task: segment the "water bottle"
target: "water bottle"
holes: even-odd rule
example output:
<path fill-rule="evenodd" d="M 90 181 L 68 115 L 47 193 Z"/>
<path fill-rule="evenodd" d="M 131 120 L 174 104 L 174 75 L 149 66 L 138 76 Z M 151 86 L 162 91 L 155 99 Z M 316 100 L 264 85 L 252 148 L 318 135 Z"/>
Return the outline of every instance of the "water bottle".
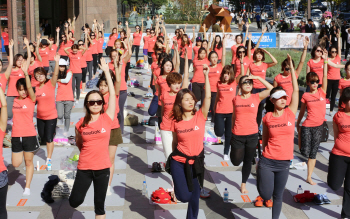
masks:
<path fill-rule="evenodd" d="M 50 159 L 47 165 L 47 171 L 51 171 L 52 169 L 52 164 Z"/>
<path fill-rule="evenodd" d="M 300 184 L 297 190 L 297 194 L 303 194 L 304 192 Z"/>
<path fill-rule="evenodd" d="M 229 191 L 228 193 L 227 188 L 225 188 L 224 195 L 224 202 L 228 202 L 229 196 Z"/>
<path fill-rule="evenodd" d="M 142 191 L 142 195 L 148 196 L 147 195 L 148 191 L 147 193 L 147 188 L 146 181 L 143 181 Z"/>
<path fill-rule="evenodd" d="M 141 104 L 144 104 L 144 99 L 142 99 Z"/>

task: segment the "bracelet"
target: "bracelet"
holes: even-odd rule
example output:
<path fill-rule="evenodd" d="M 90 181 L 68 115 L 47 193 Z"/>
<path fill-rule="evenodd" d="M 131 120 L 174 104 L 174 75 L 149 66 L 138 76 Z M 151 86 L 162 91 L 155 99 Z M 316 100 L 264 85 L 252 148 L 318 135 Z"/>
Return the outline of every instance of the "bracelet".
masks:
<path fill-rule="evenodd" d="M 244 64 L 242 61 L 241 64 Z"/>
<path fill-rule="evenodd" d="M 324 64 L 327 64 L 328 62 L 329 61 L 324 61 Z"/>

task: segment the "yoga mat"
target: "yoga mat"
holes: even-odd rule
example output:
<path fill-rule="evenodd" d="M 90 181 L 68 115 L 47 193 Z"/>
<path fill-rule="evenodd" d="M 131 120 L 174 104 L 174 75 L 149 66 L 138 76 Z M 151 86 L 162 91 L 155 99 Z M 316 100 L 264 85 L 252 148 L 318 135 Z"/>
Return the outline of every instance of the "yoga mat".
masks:
<path fill-rule="evenodd" d="M 129 147 L 118 147 L 116 153 L 115 162 L 115 169 L 126 169 L 127 163 L 127 159 Z"/>
<path fill-rule="evenodd" d="M 318 152 L 328 160 L 329 160 L 330 153 L 332 150 L 334 146 L 334 145 L 333 141 L 332 143 L 328 143 L 322 142 L 324 143 L 321 143 L 318 149 Z"/>
<path fill-rule="evenodd" d="M 186 209 L 182 209 L 180 210 L 155 210 L 154 213 L 154 219 L 182 219 L 186 218 L 187 212 L 187 210 Z M 199 209 L 198 215 L 198 219 L 206 219 L 206 217 L 204 211 L 201 209 Z"/>
<path fill-rule="evenodd" d="M 113 181 L 112 179 L 111 187 L 112 195 L 108 196 L 106 196 L 105 205 L 108 206 L 123 206 L 125 201 L 125 196 L 126 174 L 116 174 L 116 172 L 113 176 Z M 82 205 L 80 206 L 94 206 L 94 190 L 93 183 L 92 183 L 87 193 L 84 201 Z"/>
<path fill-rule="evenodd" d="M 33 177 L 31 184 L 31 195 L 29 196 L 22 196 L 24 191 L 25 185 L 25 175 L 21 175 L 17 178 L 15 182 L 10 188 L 8 191 L 7 198 L 7 206 L 42 206 L 46 203 L 41 199 L 40 193 L 41 193 L 45 183 L 49 180 L 48 177 L 51 174 L 34 174 Z"/>
<path fill-rule="evenodd" d="M 147 160 L 148 168 L 152 168 L 153 161 L 154 162 L 164 162 L 165 164 L 165 160 L 166 160 L 164 155 L 163 148 L 162 146 L 148 146 L 147 149 Z"/>
<path fill-rule="evenodd" d="M 72 219 L 90 219 L 95 218 L 95 212 L 93 211 L 77 211 L 73 213 Z M 122 219 L 123 217 L 123 211 L 105 211 L 106 213 L 106 219 Z"/>
<path fill-rule="evenodd" d="M 233 214 L 235 219 L 251 219 L 272 218 L 272 208 L 267 208 L 263 207 L 265 208 L 243 208 L 245 209 L 240 208 L 232 209 L 231 211 Z M 287 219 L 283 213 L 282 211 L 279 218 L 280 219 Z"/>
<path fill-rule="evenodd" d="M 215 184 L 218 189 L 221 196 L 223 197 L 223 194 L 225 190 L 226 187 L 229 193 L 229 199 L 234 199 L 231 202 L 235 203 L 250 202 L 254 201 L 257 196 L 259 196 L 256 185 L 256 179 L 250 174 L 248 179 L 246 183 L 246 187 L 249 193 L 243 194 L 240 192 L 240 188 L 242 181 L 242 175 L 241 171 L 224 171 L 220 172 L 210 172 L 210 174 Z"/>
<path fill-rule="evenodd" d="M 67 157 L 71 157 L 72 153 L 74 149 L 73 146 L 69 146 L 65 147 L 55 147 L 53 153 L 51 160 L 52 160 L 52 170 L 59 170 L 61 169 L 60 165 L 61 163 L 61 159 Z M 47 153 L 47 148 L 45 147 L 40 147 L 35 154 L 33 160 L 33 161 L 35 168 L 38 160 L 41 168 L 43 167 L 44 169 L 43 165 L 46 165 Z M 47 172 L 50 173 L 52 172 Z"/>
<path fill-rule="evenodd" d="M 131 143 L 130 142 L 131 127 L 129 126 L 124 126 L 124 134 L 122 134 L 123 142 L 125 144 Z"/>
<path fill-rule="evenodd" d="M 206 152 L 211 152 L 211 154 L 205 154 L 205 165 L 208 167 L 233 167 L 233 165 L 230 160 L 226 161 L 223 158 L 223 153 L 224 155 L 223 149 L 224 151 L 224 145 L 206 145 L 208 146 L 204 146 L 205 153 Z M 241 162 L 240 166 L 244 165 Z M 227 153 L 230 154 L 230 153 L 231 152 Z"/>
<path fill-rule="evenodd" d="M 8 217 L 10 219 L 18 218 L 25 219 L 23 218 L 28 219 L 37 219 L 40 214 L 40 212 L 36 211 L 19 211 L 15 212 L 11 211 L 7 211 Z"/>
<path fill-rule="evenodd" d="M 287 181 L 286 188 L 290 193 L 293 196 L 297 194 L 297 190 L 300 184 L 304 191 L 308 190 L 313 193 L 322 194 L 327 193 L 327 197 L 331 200 L 334 200 L 339 199 L 339 196 L 324 182 L 314 173 L 312 175 L 312 180 L 316 183 L 318 184 L 314 185 L 310 185 L 310 184 L 306 182 L 307 172 L 307 170 L 303 171 L 295 170 L 290 170 L 289 175 L 289 177 Z"/>
<path fill-rule="evenodd" d="M 305 214 L 306 214 L 309 219 L 321 219 L 325 218 L 330 219 L 336 219 L 341 218 L 341 214 L 342 206 L 340 205 L 329 205 L 323 204 L 325 205 L 319 205 L 305 206 L 301 206 L 301 208 Z"/>

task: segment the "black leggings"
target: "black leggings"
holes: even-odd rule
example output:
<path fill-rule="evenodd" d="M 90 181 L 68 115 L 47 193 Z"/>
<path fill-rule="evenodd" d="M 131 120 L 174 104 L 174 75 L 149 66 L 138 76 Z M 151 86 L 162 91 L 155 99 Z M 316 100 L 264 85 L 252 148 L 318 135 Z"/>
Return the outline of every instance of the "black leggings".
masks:
<path fill-rule="evenodd" d="M 234 166 L 239 166 L 242 162 L 243 160 L 242 175 L 242 183 L 246 183 L 248 179 L 251 172 L 252 162 L 256 151 L 256 147 L 258 143 L 258 133 L 255 134 L 242 136 L 232 134 L 231 141 L 230 140 L 231 148 L 230 157 L 231 161 Z M 226 137 L 225 140 L 226 142 Z"/>
<path fill-rule="evenodd" d="M 152 56 L 153 52 L 148 52 L 148 62 L 150 66 L 153 62 L 152 60 Z"/>
<path fill-rule="evenodd" d="M 288 178 L 289 172 L 290 160 L 274 160 L 263 157 L 262 156 L 258 164 L 257 177 L 257 185 L 258 191 L 263 200 L 270 200 L 273 196 L 272 219 L 278 219 L 280 215 L 281 211 L 283 198 L 283 194 Z"/>
<path fill-rule="evenodd" d="M 180 58 L 180 74 L 183 75 L 184 73 L 185 62 L 185 58 Z M 189 59 L 188 62 L 188 68 L 189 68 L 192 62 L 192 59 Z"/>
<path fill-rule="evenodd" d="M 89 80 L 93 79 L 92 78 L 92 71 L 93 61 L 87 61 L 87 70 L 89 73 Z"/>
<path fill-rule="evenodd" d="M 196 82 L 192 83 L 192 91 L 194 94 L 198 102 L 200 100 L 201 102 L 201 106 L 204 100 L 205 95 L 204 86 L 206 84 L 202 83 L 199 83 Z"/>
<path fill-rule="evenodd" d="M 129 61 L 126 65 L 125 72 L 125 81 L 128 81 L 129 75 L 128 74 L 130 67 L 130 63 Z"/>
<path fill-rule="evenodd" d="M 134 53 L 134 49 L 136 49 L 136 55 L 135 53 L 136 57 L 136 62 L 135 62 L 136 64 L 138 60 L 139 50 L 140 46 L 134 45 L 132 47 L 132 53 Z"/>
<path fill-rule="evenodd" d="M 82 69 L 82 83 L 86 83 L 87 68 L 87 67 L 83 68 Z"/>
<path fill-rule="evenodd" d="M 37 118 L 37 128 L 39 136 L 40 136 L 41 144 L 52 143 L 55 136 L 56 127 L 57 123 L 57 118 L 55 119 L 48 120 L 44 120 Z"/>
<path fill-rule="evenodd" d="M 100 170 L 77 170 L 76 178 L 69 198 L 69 202 L 71 207 L 76 208 L 83 203 L 88 190 L 93 182 L 94 190 L 94 199 L 95 215 L 105 215 L 105 204 L 106 194 L 108 186 L 110 172 L 110 168 Z"/>
<path fill-rule="evenodd" d="M 216 98 L 217 92 L 211 92 L 211 101 L 210 108 L 212 119 L 211 121 L 213 122 L 216 120 L 214 119 L 215 117 L 214 107 Z"/>
<path fill-rule="evenodd" d="M 8 185 L 7 183 L 4 187 L 0 188 L 0 218 L 2 219 L 6 219 L 8 218 L 7 215 L 6 203 L 7 197 Z"/>
<path fill-rule="evenodd" d="M 346 43 L 345 57 L 346 60 L 347 58 L 347 57 L 349 53 L 350 47 L 350 43 Z"/>
<path fill-rule="evenodd" d="M 72 85 L 73 93 L 74 97 L 76 97 L 76 100 L 79 100 L 80 96 L 80 84 L 82 80 L 82 73 L 80 73 L 74 74 L 73 72 Z M 76 91 L 76 95 L 75 94 Z"/>
<path fill-rule="evenodd" d="M 339 81 L 340 80 L 332 80 L 328 79 L 327 90 L 326 98 L 328 99 L 331 95 L 330 106 L 330 111 L 332 112 L 334 108 L 336 96 L 338 91 Z"/>
<path fill-rule="evenodd" d="M 343 203 L 342 207 L 343 206 L 341 214 L 341 218 L 349 218 L 350 216 L 350 207 L 349 209 L 350 203 L 350 157 L 336 155 L 332 153 L 330 153 L 329 162 L 327 181 L 328 184 L 331 189 L 336 190 L 340 189 L 343 183 L 344 183 Z"/>
<path fill-rule="evenodd" d="M 215 135 L 219 137 L 223 136 L 224 133 L 225 135 L 225 140 L 224 151 L 224 155 L 228 155 L 230 147 L 230 143 L 232 131 L 231 132 L 232 124 L 232 113 L 226 114 L 216 113 L 215 116 L 214 123 L 214 127 Z"/>
<path fill-rule="evenodd" d="M 100 60 L 102 57 L 103 53 L 98 53 L 98 64 L 101 64 Z"/>
<path fill-rule="evenodd" d="M 92 54 L 93 58 L 93 74 L 95 75 L 97 71 L 98 61 L 98 54 Z"/>

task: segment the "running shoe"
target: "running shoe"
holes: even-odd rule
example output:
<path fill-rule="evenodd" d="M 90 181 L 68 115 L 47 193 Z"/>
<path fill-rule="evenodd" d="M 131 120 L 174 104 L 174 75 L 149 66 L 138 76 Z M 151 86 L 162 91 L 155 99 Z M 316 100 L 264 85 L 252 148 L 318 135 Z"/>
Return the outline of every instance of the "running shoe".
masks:
<path fill-rule="evenodd" d="M 330 104 L 330 100 L 328 99 L 326 99 L 326 104 Z"/>
<path fill-rule="evenodd" d="M 264 200 L 264 203 L 266 207 L 271 208 L 273 207 L 273 202 L 270 198 L 270 200 Z"/>
<path fill-rule="evenodd" d="M 229 156 L 225 154 L 224 156 L 224 160 L 227 161 L 231 160 L 230 159 Z"/>
<path fill-rule="evenodd" d="M 318 194 L 316 195 L 315 195 L 313 200 L 315 204 L 320 205 L 324 204 L 322 195 Z"/>
<path fill-rule="evenodd" d="M 321 195 L 322 197 L 322 201 L 323 199 L 324 204 L 330 204 L 331 202 L 328 198 L 326 194 L 327 193 Z"/>
<path fill-rule="evenodd" d="M 254 203 L 255 207 L 262 207 L 263 205 L 263 199 L 259 196 L 255 199 Z"/>
<path fill-rule="evenodd" d="M 206 189 L 201 189 L 200 197 L 203 198 L 209 198 L 211 196 L 209 191 L 205 190 Z"/>

